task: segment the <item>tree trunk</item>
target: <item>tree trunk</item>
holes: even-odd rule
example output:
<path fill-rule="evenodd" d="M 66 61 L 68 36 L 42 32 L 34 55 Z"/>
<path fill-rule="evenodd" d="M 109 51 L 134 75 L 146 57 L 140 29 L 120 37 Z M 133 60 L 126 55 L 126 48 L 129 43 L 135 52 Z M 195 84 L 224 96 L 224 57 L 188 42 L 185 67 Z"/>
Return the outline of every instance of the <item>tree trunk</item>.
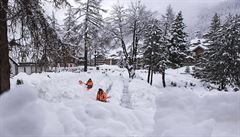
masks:
<path fill-rule="evenodd" d="M 88 71 L 87 70 L 88 62 L 88 55 L 87 42 L 87 33 L 85 33 L 85 37 L 84 40 L 85 38 L 84 47 L 84 72 Z"/>
<path fill-rule="evenodd" d="M 88 18 L 89 12 L 88 14 L 89 10 L 89 0 L 87 0 L 86 15 L 85 21 L 84 32 L 84 72 L 87 72 L 88 62 L 88 46 L 90 46 L 86 44 L 88 44 L 88 20 L 89 16 Z"/>
<path fill-rule="evenodd" d="M 166 87 L 165 76 L 165 68 L 162 73 L 162 82 L 164 89 Z"/>
<path fill-rule="evenodd" d="M 95 49 L 94 60 L 94 65 L 96 68 L 97 64 L 97 60 L 96 62 L 97 55 L 97 51 Z"/>
<path fill-rule="evenodd" d="M 224 81 L 222 81 L 220 86 L 220 90 L 224 90 L 225 88 L 225 86 Z"/>
<path fill-rule="evenodd" d="M 137 47 L 137 36 L 136 31 L 137 27 L 136 23 L 138 22 L 134 21 L 133 32 L 133 36 L 132 51 L 132 59 L 133 69 L 136 70 L 136 61 Z"/>
<path fill-rule="evenodd" d="M 7 10 L 8 6 L 8 0 L 1 0 L 2 8 L 0 8 L 0 94 L 1 94 L 6 91 L 10 89 L 10 73 L 9 56 L 8 44 L 7 27 L 7 12 L 4 10 Z"/>
<path fill-rule="evenodd" d="M 149 65 L 148 73 L 147 82 L 150 83 L 150 79 L 151 67 Z"/>
<path fill-rule="evenodd" d="M 152 85 L 153 81 L 153 71 L 152 69 L 151 74 L 150 85 Z"/>

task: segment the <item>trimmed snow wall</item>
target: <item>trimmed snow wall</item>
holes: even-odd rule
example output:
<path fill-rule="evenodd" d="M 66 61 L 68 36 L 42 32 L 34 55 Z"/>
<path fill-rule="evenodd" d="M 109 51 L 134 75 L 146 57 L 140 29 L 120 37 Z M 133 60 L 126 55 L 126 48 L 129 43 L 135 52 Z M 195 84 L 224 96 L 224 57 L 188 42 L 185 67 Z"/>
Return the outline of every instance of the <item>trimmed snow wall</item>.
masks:
<path fill-rule="evenodd" d="M 164 137 L 220 137 L 218 136 L 239 137 L 240 135 L 240 94 L 231 92 L 232 93 L 226 93 L 222 92 L 201 96 L 199 96 L 193 92 L 185 91 L 181 89 L 177 89 L 176 91 L 172 91 L 164 92 L 156 99 L 157 110 L 154 117 L 155 121 L 155 125 L 154 129 L 153 136 Z"/>

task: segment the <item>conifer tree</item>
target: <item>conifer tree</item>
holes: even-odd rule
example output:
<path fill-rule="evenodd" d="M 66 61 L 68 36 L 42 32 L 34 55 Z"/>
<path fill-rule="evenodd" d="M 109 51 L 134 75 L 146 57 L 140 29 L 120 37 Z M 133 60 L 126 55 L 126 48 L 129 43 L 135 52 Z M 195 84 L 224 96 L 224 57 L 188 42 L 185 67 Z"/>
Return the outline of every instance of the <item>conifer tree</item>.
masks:
<path fill-rule="evenodd" d="M 143 48 L 145 49 L 144 56 L 144 61 L 146 66 L 147 64 L 148 68 L 148 77 L 147 81 L 152 85 L 153 77 L 153 73 L 158 71 L 158 66 L 157 66 L 159 62 L 159 54 L 161 54 L 160 51 L 160 46 L 162 42 L 161 40 L 162 34 L 162 32 L 160 28 L 160 21 L 159 21 L 156 19 L 151 19 L 148 23 L 148 25 L 145 34 L 144 46 Z"/>
<path fill-rule="evenodd" d="M 216 59 L 218 58 L 216 54 L 221 48 L 222 43 L 220 41 L 222 33 L 221 31 L 222 27 L 220 22 L 220 18 L 217 13 L 216 13 L 212 19 L 212 20 L 209 31 L 208 33 L 204 35 L 204 36 L 206 40 L 209 44 L 208 46 L 208 50 L 204 53 L 203 57 L 201 58 L 200 59 L 196 66 L 198 66 L 197 67 L 194 73 L 195 76 L 201 78 L 205 80 L 203 81 L 216 81 L 218 78 L 217 73 L 215 76 L 214 73 L 218 71 L 217 70 L 216 62 L 214 61 L 218 61 Z M 210 74 L 213 72 L 213 75 Z M 213 80 L 210 80 L 211 79 Z"/>
<path fill-rule="evenodd" d="M 101 4 L 102 0 L 87 0 L 86 2 L 82 2 L 78 0 L 75 1 L 78 2 L 80 4 L 78 8 L 77 7 L 78 18 L 83 18 L 84 22 L 79 25 L 82 26 L 83 32 L 84 53 L 84 71 L 87 71 L 88 62 L 88 58 L 89 50 L 91 47 L 91 43 L 96 35 L 97 32 L 99 28 L 103 27 L 103 21 L 102 16 L 100 13 L 100 12 L 104 12 L 106 11 L 101 8 Z"/>
<path fill-rule="evenodd" d="M 180 11 L 176 17 L 172 25 L 171 32 L 170 44 L 168 48 L 170 53 L 169 59 L 172 63 L 172 67 L 175 68 L 183 66 L 183 63 L 186 56 L 187 47 L 187 43 L 188 44 L 186 40 L 187 36 L 187 34 L 184 30 L 186 26 L 183 22 L 182 12 Z"/>
<path fill-rule="evenodd" d="M 211 26 L 210 24 L 210 29 L 208 33 L 204 35 L 204 39 L 205 38 L 207 39 L 206 43 L 207 42 L 212 44 L 213 41 L 215 41 L 216 36 L 221 26 L 221 22 L 220 17 L 216 12 L 212 19 Z"/>
<path fill-rule="evenodd" d="M 240 71 L 238 66 L 240 65 L 239 57 L 240 51 L 239 45 L 240 41 L 239 39 L 240 35 L 240 21 L 239 16 L 234 16 L 236 17 L 229 16 L 227 20 L 219 30 L 215 33 L 213 41 L 210 43 L 209 50 L 204 56 L 204 60 L 197 66 L 200 67 L 196 70 L 195 75 L 200 78 L 204 81 L 212 83 L 219 85 L 219 90 L 223 90 L 228 85 L 235 85 L 239 86 Z"/>

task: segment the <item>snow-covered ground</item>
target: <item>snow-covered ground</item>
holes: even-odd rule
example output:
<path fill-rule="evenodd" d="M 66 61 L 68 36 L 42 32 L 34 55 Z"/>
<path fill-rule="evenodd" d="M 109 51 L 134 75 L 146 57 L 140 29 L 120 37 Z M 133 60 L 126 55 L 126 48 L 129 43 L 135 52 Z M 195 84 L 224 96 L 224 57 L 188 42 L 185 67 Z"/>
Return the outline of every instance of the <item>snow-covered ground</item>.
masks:
<path fill-rule="evenodd" d="M 184 74 L 184 68 L 176 70 L 168 70 L 166 76 L 168 87 L 164 89 L 161 83 L 161 75 L 157 74 L 154 77 L 154 83 L 152 87 L 146 82 L 147 70 L 141 70 L 137 71 L 137 78 L 132 80 L 128 79 L 128 75 L 126 71 L 115 66 L 101 66 L 99 70 L 92 69 L 87 73 L 59 72 L 61 73 L 47 73 L 27 75 L 23 73 L 16 76 L 11 80 L 12 86 L 11 91 L 6 93 L 0 97 L 0 137 L 10 136 L 33 137 L 65 137 L 69 136 L 84 137 L 113 137 L 117 136 L 126 137 L 143 137 L 147 136 L 170 137 L 240 137 L 240 92 L 221 92 L 213 90 L 209 92 L 199 81 L 188 74 Z M 106 90 L 112 84 L 109 94 L 111 97 L 108 103 L 99 102 L 95 100 L 98 88 L 102 88 Z M 86 81 L 91 77 L 95 85 L 91 91 L 87 91 L 84 85 L 79 85 L 78 80 Z M 25 84 L 18 86 L 16 85 L 16 79 L 22 79 Z M 169 86 L 171 82 L 176 83 L 176 87 Z"/>

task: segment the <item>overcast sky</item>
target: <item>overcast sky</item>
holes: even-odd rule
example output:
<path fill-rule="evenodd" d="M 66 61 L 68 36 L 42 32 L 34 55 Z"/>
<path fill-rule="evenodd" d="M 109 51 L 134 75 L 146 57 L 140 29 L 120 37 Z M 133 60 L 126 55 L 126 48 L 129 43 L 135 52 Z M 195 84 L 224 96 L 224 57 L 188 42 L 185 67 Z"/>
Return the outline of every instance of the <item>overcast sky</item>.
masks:
<path fill-rule="evenodd" d="M 180 9 L 183 13 L 184 21 L 185 22 L 187 26 L 189 26 L 195 23 L 197 19 L 196 17 L 199 12 L 205 8 L 210 8 L 215 5 L 223 1 L 227 1 L 225 0 L 141 0 L 147 7 L 147 8 L 152 10 L 153 11 L 158 11 L 159 15 L 158 13 L 159 16 L 165 13 L 166 9 L 169 4 L 171 4 L 175 12 L 178 12 Z M 112 5 L 119 2 L 119 3 L 124 5 L 127 6 L 133 1 L 139 1 L 137 0 L 103 0 L 102 5 L 103 8 L 109 11 L 111 9 Z M 64 12 L 67 10 L 58 10 L 56 13 L 56 15 L 61 24 L 63 23 L 62 20 L 64 18 Z M 52 8 L 48 7 L 48 5 L 45 5 L 46 8 L 48 13 L 52 13 Z M 73 0 L 68 0 L 72 3 Z"/>
<path fill-rule="evenodd" d="M 210 8 L 220 2 L 224 1 L 226 0 L 141 0 L 147 7 L 148 8 L 154 11 L 158 11 L 160 16 L 160 14 L 164 14 L 168 5 L 171 4 L 175 12 L 178 12 L 180 9 L 183 13 L 183 15 L 185 19 L 185 23 L 190 25 L 191 23 L 196 21 L 196 15 L 204 8 Z M 128 5 L 131 3 L 131 0 L 103 0 L 102 6 L 106 9 L 110 9 L 113 4 L 118 2 L 127 6 Z"/>

